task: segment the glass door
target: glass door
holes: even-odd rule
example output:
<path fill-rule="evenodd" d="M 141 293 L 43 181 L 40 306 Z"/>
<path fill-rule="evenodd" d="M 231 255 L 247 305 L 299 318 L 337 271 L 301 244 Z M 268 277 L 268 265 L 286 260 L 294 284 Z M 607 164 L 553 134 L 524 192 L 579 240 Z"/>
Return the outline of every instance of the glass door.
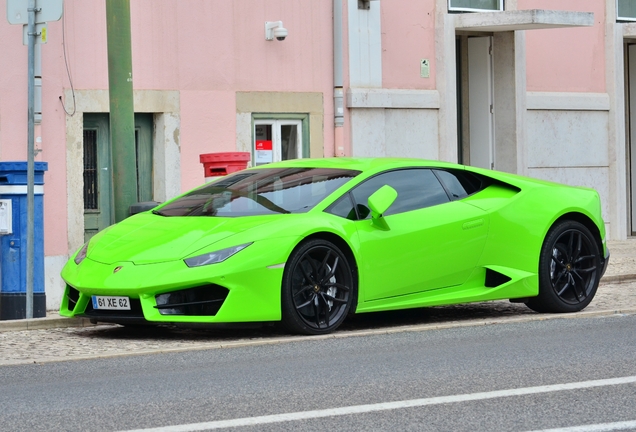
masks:
<path fill-rule="evenodd" d="M 296 120 L 262 119 L 254 121 L 253 161 L 255 166 L 285 160 L 295 159 L 304 157 L 302 137 L 303 136 L 302 125 L 302 120 Z"/>

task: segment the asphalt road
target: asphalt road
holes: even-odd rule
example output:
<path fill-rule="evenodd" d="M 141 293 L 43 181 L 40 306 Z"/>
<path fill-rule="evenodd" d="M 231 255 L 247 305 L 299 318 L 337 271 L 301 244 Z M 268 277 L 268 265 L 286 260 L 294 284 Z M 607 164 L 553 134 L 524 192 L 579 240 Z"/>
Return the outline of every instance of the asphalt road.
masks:
<path fill-rule="evenodd" d="M 570 426 L 612 424 L 614 429 L 584 429 L 589 430 L 636 430 L 636 315 L 617 315 L 609 317 L 551 320 L 333 339 L 305 340 L 281 344 L 150 355 L 0 367 L 0 431 L 46 431 L 53 430 L 110 431 L 181 426 L 172 430 L 206 430 L 229 425 L 215 422 L 234 419 L 235 431 L 310 430 L 527 431 Z M 574 382 L 570 389 L 554 385 Z"/>

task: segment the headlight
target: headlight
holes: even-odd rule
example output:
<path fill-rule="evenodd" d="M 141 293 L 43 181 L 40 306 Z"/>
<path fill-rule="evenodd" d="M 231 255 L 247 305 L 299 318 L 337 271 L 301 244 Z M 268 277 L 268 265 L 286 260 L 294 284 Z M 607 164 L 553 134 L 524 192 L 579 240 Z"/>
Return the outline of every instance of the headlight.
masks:
<path fill-rule="evenodd" d="M 89 242 L 88 242 L 84 244 L 84 245 L 79 251 L 76 255 L 74 259 L 74 262 L 78 265 L 86 258 L 88 246 Z"/>
<path fill-rule="evenodd" d="M 223 261 L 242 250 L 248 246 L 253 243 L 248 243 L 241 245 L 232 247 L 221 250 L 208 253 L 194 257 L 188 258 L 184 260 L 185 264 L 189 267 L 195 267 L 218 263 Z"/>

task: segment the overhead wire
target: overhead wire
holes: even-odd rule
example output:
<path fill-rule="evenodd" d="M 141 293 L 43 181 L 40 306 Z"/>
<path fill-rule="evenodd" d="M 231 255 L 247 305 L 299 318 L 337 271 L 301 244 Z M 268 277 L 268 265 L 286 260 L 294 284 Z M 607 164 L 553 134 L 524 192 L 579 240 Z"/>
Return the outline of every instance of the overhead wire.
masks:
<path fill-rule="evenodd" d="M 59 96 L 60 103 L 62 104 L 64 110 L 67 115 L 72 117 L 76 112 L 76 107 L 75 92 L 70 71 L 68 63 L 66 48 L 66 37 L 65 14 L 65 10 L 62 15 L 62 37 L 63 39 L 62 44 L 63 48 L 64 60 L 68 78 L 70 85 L 73 102 L 73 108 L 72 113 L 67 110 L 61 96 Z M 63 5 L 64 10 L 66 5 Z"/>

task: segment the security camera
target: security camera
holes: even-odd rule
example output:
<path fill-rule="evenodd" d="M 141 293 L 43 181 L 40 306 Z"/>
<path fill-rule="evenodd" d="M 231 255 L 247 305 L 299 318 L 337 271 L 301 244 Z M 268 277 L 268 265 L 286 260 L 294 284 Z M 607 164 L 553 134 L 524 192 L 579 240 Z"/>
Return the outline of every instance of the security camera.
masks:
<path fill-rule="evenodd" d="M 284 41 L 288 34 L 288 30 L 286 28 L 282 27 L 276 27 L 273 32 L 274 35 L 278 41 Z"/>
<path fill-rule="evenodd" d="M 265 38 L 268 42 L 275 38 L 280 41 L 284 41 L 288 34 L 288 30 L 283 27 L 282 21 L 277 21 L 273 22 L 265 22 Z"/>

